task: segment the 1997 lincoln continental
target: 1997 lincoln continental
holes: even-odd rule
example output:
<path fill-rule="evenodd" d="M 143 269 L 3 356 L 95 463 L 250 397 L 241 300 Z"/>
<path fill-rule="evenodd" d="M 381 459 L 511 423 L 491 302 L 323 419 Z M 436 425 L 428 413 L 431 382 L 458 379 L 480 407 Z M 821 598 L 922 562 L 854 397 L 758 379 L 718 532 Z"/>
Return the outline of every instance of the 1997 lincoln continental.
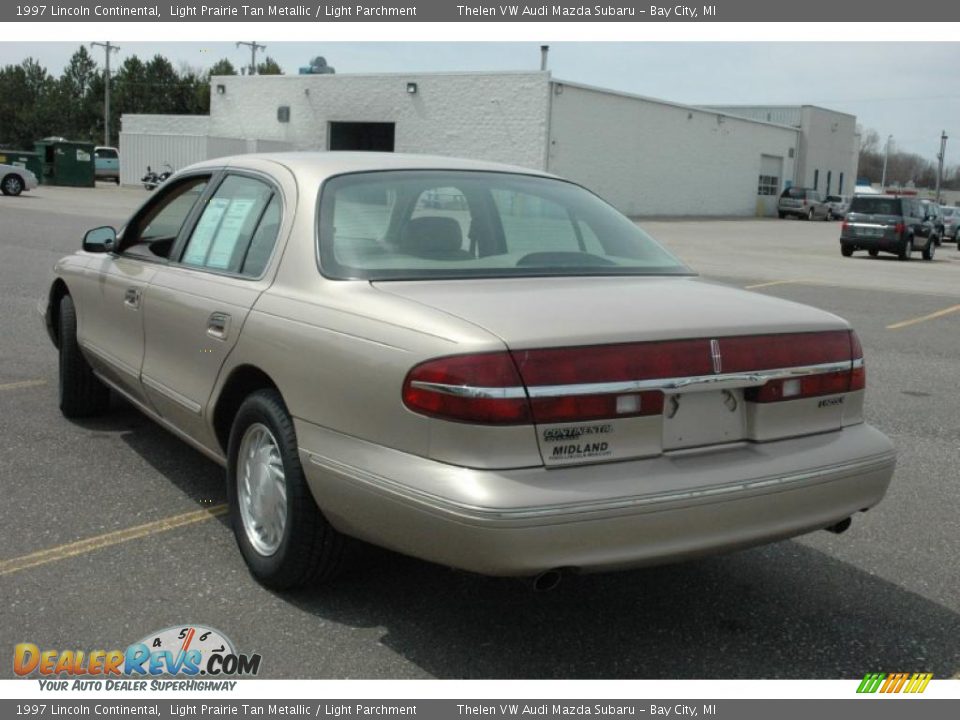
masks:
<path fill-rule="evenodd" d="M 105 412 L 111 390 L 226 468 L 232 522 L 242 555 L 260 582 L 281 589 L 332 578 L 341 563 L 344 537 L 354 537 L 425 559 L 486 574 L 537 577 L 539 587 L 551 587 L 563 571 L 595 571 L 662 563 L 786 538 L 822 528 L 844 530 L 851 516 L 880 502 L 891 480 L 896 456 L 889 439 L 863 421 L 865 371 L 860 343 L 846 321 L 824 311 L 703 281 L 612 207 L 580 186 L 527 169 L 447 158 L 369 153 L 293 153 L 220 159 L 194 165 L 168 180 L 121 229 L 97 228 L 86 233 L 81 251 L 60 260 L 39 307 L 59 355 L 59 406 L 68 418 Z"/>

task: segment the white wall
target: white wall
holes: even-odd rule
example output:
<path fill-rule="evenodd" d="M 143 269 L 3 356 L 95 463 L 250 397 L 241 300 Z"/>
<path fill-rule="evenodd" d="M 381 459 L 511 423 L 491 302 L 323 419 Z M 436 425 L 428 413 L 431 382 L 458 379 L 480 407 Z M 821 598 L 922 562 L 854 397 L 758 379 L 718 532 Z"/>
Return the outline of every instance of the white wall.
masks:
<path fill-rule="evenodd" d="M 448 155 L 504 162 L 541 169 L 545 163 L 548 73 L 449 73 L 370 75 L 217 76 L 212 79 L 210 134 L 228 137 L 254 138 L 285 143 L 299 150 L 326 150 L 329 121 L 395 122 L 395 151 Z M 277 109 L 284 104 L 290 108 L 290 122 L 282 123 L 277 118 Z M 407 93 L 407 82 L 417 83 L 417 94 Z"/>
<path fill-rule="evenodd" d="M 714 112 L 564 83 L 555 83 L 552 98 L 549 170 L 588 186 L 630 216 L 679 215 L 754 216 L 757 211 L 761 155 L 783 157 L 783 180 L 793 178 L 794 167 L 788 151 L 797 145 L 797 129 L 721 116 Z"/>
<path fill-rule="evenodd" d="M 807 187 L 814 187 L 815 173 L 819 176 L 817 188 L 822 194 L 827 192 L 827 172 L 832 173 L 831 194 L 839 194 L 838 185 L 840 172 L 844 174 L 843 194 L 852 194 L 856 179 L 859 147 L 856 137 L 856 116 L 836 112 L 813 106 L 804 106 L 802 124 L 805 141 L 798 182 Z"/>

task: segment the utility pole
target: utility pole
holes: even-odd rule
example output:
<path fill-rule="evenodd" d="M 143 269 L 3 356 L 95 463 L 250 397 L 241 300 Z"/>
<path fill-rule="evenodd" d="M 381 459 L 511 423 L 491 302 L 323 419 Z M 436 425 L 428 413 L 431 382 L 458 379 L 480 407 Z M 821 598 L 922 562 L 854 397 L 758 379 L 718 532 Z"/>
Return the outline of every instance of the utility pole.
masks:
<path fill-rule="evenodd" d="M 888 134 L 885 150 L 881 184 L 881 192 L 884 192 L 886 187 L 886 181 L 887 165 L 890 148 L 891 141 L 893 136 Z"/>
<path fill-rule="evenodd" d="M 266 50 L 266 45 L 261 45 L 255 42 L 237 42 L 235 47 L 245 46 L 249 46 L 251 50 L 251 62 L 248 74 L 251 75 L 256 75 L 256 55 L 259 50 Z"/>
<path fill-rule="evenodd" d="M 111 52 L 117 52 L 121 49 L 107 41 L 106 43 L 92 42 L 90 47 L 103 47 L 105 52 L 105 90 L 104 113 L 104 144 L 111 147 L 110 116 L 110 81 L 111 77 L 110 68 L 110 60 Z"/>
<path fill-rule="evenodd" d="M 945 148 L 948 137 L 945 131 L 942 131 L 940 149 L 938 156 L 938 169 L 936 181 L 936 201 L 939 206 L 941 199 L 941 182 L 945 157 Z"/>

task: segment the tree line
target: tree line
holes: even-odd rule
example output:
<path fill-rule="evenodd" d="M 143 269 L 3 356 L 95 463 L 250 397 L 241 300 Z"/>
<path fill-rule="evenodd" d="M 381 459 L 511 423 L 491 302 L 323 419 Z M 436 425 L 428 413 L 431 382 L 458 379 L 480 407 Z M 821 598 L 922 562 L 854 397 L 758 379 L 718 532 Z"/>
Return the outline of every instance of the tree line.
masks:
<path fill-rule="evenodd" d="M 884 158 L 887 154 L 886 183 L 888 187 L 912 183 L 919 188 L 935 188 L 939 162 L 935 160 L 930 160 L 914 153 L 908 153 L 897 150 L 892 142 L 888 154 L 886 144 L 882 142 L 877 130 L 860 128 L 861 140 L 859 155 L 858 177 L 869 179 L 871 183 L 880 183 L 883 177 Z M 949 165 L 945 164 L 940 188 L 955 190 L 960 189 L 960 164 Z"/>
<path fill-rule="evenodd" d="M 0 148 L 33 150 L 34 141 L 51 136 L 61 136 L 68 139 L 102 143 L 104 136 L 105 73 L 85 46 L 80 46 L 57 78 L 36 60 L 29 57 L 19 64 L 4 66 L 0 71 Z M 207 114 L 209 110 L 211 75 L 239 75 L 237 68 L 228 59 L 221 59 L 205 70 L 183 65 L 178 69 L 164 56 L 158 54 L 146 61 L 135 55 L 128 56 L 112 70 L 110 79 L 112 140 L 115 144 L 122 114 Z M 271 57 L 256 65 L 258 74 L 283 74 L 282 69 Z"/>

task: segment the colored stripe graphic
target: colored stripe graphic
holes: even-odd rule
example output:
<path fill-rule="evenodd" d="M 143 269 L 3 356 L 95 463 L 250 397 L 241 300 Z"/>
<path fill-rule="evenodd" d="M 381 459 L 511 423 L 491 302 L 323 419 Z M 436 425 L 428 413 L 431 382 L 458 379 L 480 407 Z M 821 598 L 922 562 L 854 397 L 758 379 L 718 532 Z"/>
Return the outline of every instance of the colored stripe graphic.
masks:
<path fill-rule="evenodd" d="M 894 673 L 890 674 L 880 673 L 868 673 L 864 677 L 857 689 L 856 693 L 883 693 L 887 694 L 904 693 L 918 694 L 923 693 L 933 676 L 933 673 Z"/>

